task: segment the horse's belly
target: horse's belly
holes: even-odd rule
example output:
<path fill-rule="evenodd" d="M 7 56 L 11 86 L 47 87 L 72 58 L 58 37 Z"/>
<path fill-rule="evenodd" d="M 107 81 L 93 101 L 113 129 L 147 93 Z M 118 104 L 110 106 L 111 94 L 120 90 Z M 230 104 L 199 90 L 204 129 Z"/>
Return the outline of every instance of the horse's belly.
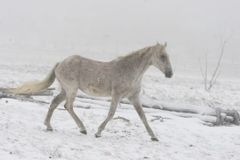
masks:
<path fill-rule="evenodd" d="M 111 92 L 110 89 L 106 88 L 108 87 L 93 85 L 89 84 L 86 88 L 80 88 L 83 92 L 89 95 L 96 96 L 111 96 Z"/>

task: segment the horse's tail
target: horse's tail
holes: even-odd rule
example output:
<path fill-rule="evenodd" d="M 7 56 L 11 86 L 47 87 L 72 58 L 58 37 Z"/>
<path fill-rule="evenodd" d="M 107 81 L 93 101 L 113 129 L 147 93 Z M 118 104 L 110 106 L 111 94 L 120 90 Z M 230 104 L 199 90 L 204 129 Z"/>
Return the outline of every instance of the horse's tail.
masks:
<path fill-rule="evenodd" d="M 5 90 L 6 92 L 16 94 L 26 94 L 35 93 L 43 90 L 46 89 L 52 85 L 52 84 L 55 80 L 55 69 L 58 65 L 60 63 L 57 63 L 53 68 L 49 74 L 48 74 L 46 78 L 41 81 L 35 81 L 27 82 L 22 85 L 18 87 Z"/>

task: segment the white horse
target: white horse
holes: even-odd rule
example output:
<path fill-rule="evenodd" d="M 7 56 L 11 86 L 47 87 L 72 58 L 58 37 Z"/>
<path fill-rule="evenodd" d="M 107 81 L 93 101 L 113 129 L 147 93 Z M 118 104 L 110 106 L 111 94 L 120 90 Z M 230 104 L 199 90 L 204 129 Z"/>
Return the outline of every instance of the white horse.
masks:
<path fill-rule="evenodd" d="M 66 100 L 66 102 L 64 106 L 70 114 L 80 129 L 80 133 L 87 134 L 84 124 L 82 122 L 75 113 L 73 109 L 73 103 L 78 90 L 79 89 L 87 94 L 95 96 L 111 96 L 112 98 L 110 109 L 106 118 L 99 127 L 95 136 L 99 138 L 109 120 L 113 117 L 117 107 L 122 98 L 128 98 L 133 105 L 141 119 L 153 141 L 158 141 L 148 123 L 141 105 L 139 96 L 141 88 L 141 83 L 143 75 L 148 68 L 152 65 L 158 68 L 164 73 L 166 77 L 171 78 L 173 74 L 171 65 L 166 49 L 167 44 L 162 45 L 158 43 L 156 45 L 144 48 L 134 52 L 126 56 L 118 58 L 109 62 L 102 62 L 88 59 L 77 55 L 71 56 L 56 65 L 50 73 L 44 80 L 35 82 L 28 82 L 19 87 L 13 89 L 9 89 L 9 92 L 17 94 L 26 93 L 31 93 L 43 90 L 49 87 L 54 81 L 56 76 L 61 86 L 61 91 L 52 101 L 44 123 L 49 131 L 53 129 L 50 122 L 53 112 L 60 103 Z"/>

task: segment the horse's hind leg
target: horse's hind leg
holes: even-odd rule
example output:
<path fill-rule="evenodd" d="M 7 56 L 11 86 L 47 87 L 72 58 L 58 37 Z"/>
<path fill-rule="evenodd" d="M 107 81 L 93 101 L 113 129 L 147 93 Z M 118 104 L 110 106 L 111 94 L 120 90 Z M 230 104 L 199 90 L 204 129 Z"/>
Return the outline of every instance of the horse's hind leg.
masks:
<path fill-rule="evenodd" d="M 66 104 L 64 105 L 66 109 L 74 120 L 79 128 L 80 128 L 80 132 L 83 134 L 87 134 L 87 132 L 84 125 L 81 120 L 80 120 L 76 114 L 73 109 L 73 103 L 75 99 L 77 92 L 77 88 L 76 91 L 70 92 L 72 93 L 67 93 L 67 95 Z"/>
<path fill-rule="evenodd" d="M 56 109 L 59 104 L 65 100 L 66 94 L 64 90 L 62 90 L 61 93 L 56 96 L 52 101 L 46 117 L 44 122 L 45 126 L 46 124 L 47 130 L 52 131 L 52 127 L 50 123 L 51 118 L 54 110 Z"/>

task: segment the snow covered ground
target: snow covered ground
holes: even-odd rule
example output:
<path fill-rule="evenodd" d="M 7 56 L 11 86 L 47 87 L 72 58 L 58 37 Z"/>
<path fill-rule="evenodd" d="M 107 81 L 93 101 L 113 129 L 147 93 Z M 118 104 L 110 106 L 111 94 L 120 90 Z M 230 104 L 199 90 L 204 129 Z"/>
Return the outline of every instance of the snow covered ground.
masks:
<path fill-rule="evenodd" d="M 143 125 L 132 106 L 128 105 L 121 105 L 117 111 L 115 117 L 121 116 L 130 120 L 130 122 L 123 121 L 122 119 L 115 119 L 110 121 L 103 133 L 103 137 L 96 139 L 94 136 L 98 126 L 104 119 L 108 111 L 108 102 L 88 101 L 83 102 L 78 99 L 74 102 L 76 106 L 83 106 L 86 108 L 80 108 L 76 107 L 75 110 L 84 123 L 88 131 L 88 135 L 81 135 L 73 120 L 67 112 L 63 110 L 63 104 L 54 112 L 52 123 L 54 128 L 53 132 L 46 132 L 43 122 L 49 106 L 44 104 L 39 104 L 8 99 L 0 99 L 0 159 L 18 160 L 22 159 L 27 160 L 31 160 L 35 159 L 40 160 L 52 159 L 73 160 L 114 160 L 184 160 L 239 160 L 240 154 L 240 126 L 232 126 L 210 127 L 202 124 L 198 118 L 184 118 L 180 117 L 174 112 L 170 112 L 153 109 L 144 109 L 150 124 L 159 139 L 159 142 L 152 142 Z M 143 96 L 163 104 L 182 107 L 187 106 L 217 107 L 240 110 L 240 87 L 239 80 L 235 79 L 220 79 L 214 88 L 210 93 L 204 91 L 202 81 L 199 77 L 184 76 L 178 73 L 171 79 L 165 79 L 159 71 L 154 70 L 145 75 L 143 82 Z M 14 64 L 2 59 L 0 66 L 0 87 L 9 87 L 17 85 L 25 81 L 39 79 L 43 78 L 54 64 L 44 64 L 40 65 L 32 61 L 26 60 L 30 63 L 20 64 Z M 50 102 L 53 97 L 41 97 L 41 99 Z M 154 116 L 162 116 L 163 120 L 154 120 Z M 58 84 L 54 82 L 54 87 L 57 88 Z"/>

